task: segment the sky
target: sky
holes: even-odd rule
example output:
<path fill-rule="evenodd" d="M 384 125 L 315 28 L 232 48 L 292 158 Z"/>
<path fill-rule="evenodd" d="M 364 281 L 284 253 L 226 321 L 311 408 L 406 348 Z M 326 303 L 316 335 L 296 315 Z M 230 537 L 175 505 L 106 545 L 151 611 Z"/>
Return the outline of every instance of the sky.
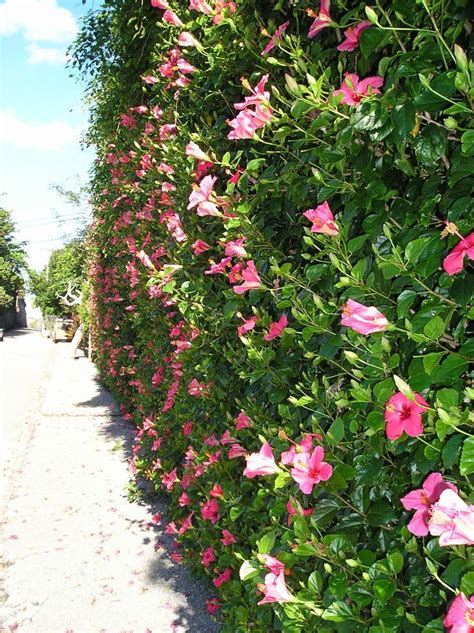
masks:
<path fill-rule="evenodd" d="M 59 248 L 78 226 L 77 221 L 71 219 L 79 213 L 50 187 L 55 184 L 74 191 L 87 182 L 88 171 L 94 157 L 92 149 L 81 150 L 80 135 L 87 126 L 88 111 L 82 101 L 84 86 L 75 78 L 70 78 L 71 71 L 66 68 L 66 48 L 73 40 L 79 27 L 80 19 L 93 5 L 93 0 L 88 0 L 85 5 L 79 0 L 0 0 L 0 206 L 10 210 L 15 223 L 17 239 L 25 240 L 30 266 L 37 271 L 45 265 L 52 250 Z"/>

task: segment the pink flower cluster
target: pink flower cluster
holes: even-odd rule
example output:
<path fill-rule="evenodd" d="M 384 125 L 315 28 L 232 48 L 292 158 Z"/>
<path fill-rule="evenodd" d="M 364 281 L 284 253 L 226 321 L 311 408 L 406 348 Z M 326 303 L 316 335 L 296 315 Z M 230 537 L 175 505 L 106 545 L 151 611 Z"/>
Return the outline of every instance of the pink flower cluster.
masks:
<path fill-rule="evenodd" d="M 228 135 L 229 139 L 253 139 L 256 131 L 269 123 L 272 117 L 272 109 L 270 105 L 270 93 L 264 89 L 268 79 L 268 75 L 264 75 L 254 89 L 246 81 L 242 82 L 251 90 L 251 96 L 245 98 L 244 102 L 234 104 L 235 109 L 239 110 L 239 113 L 234 119 L 226 121 L 232 130 Z"/>

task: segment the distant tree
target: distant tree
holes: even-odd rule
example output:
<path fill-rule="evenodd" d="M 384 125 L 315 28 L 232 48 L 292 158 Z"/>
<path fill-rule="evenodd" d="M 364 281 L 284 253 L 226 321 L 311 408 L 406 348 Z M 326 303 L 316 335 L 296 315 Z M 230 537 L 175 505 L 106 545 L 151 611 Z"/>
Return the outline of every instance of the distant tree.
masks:
<path fill-rule="evenodd" d="M 46 265 L 41 272 L 30 271 L 30 287 L 35 297 L 35 302 L 44 315 L 52 315 L 70 317 L 77 313 L 77 306 L 71 306 L 64 302 L 62 298 L 69 290 L 75 293 L 80 291 L 85 275 L 85 268 L 84 245 L 82 239 L 77 238 L 70 241 L 63 247 L 52 252 Z"/>
<path fill-rule="evenodd" d="M 0 207 L 0 313 L 13 305 L 17 296 L 22 294 L 25 286 L 25 280 L 23 274 L 27 271 L 26 256 L 23 243 L 17 241 L 14 236 L 15 226 L 12 220 L 10 212 Z"/>

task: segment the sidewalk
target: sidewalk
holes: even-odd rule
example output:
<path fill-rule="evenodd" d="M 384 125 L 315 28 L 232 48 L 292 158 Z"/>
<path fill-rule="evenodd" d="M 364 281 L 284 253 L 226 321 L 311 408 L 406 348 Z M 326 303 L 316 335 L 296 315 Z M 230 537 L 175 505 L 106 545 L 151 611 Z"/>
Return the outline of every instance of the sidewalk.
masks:
<path fill-rule="evenodd" d="M 119 417 L 115 403 L 96 381 L 94 368 L 86 358 L 70 359 L 68 345 L 58 344 L 55 349 L 52 371 L 42 402 L 29 424 L 30 436 L 18 461 L 6 513 L 0 525 L 3 561 L 0 567 L 0 631 L 26 633 L 184 633 L 212 633 L 220 629 L 209 618 L 205 609 L 206 589 L 192 577 L 186 567 L 172 563 L 169 537 L 163 535 L 165 521 L 157 527 L 151 523 L 152 513 L 166 511 L 162 501 L 152 508 L 126 499 L 129 477 L 127 458 L 134 429 Z"/>

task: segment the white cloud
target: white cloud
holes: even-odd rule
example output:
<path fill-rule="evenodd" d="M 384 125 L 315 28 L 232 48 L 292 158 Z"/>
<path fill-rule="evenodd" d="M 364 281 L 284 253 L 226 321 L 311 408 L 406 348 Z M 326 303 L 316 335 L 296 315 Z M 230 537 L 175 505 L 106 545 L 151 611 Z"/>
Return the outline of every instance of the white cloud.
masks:
<path fill-rule="evenodd" d="M 21 149 L 52 150 L 58 150 L 78 142 L 79 138 L 79 131 L 63 121 L 51 121 L 47 123 L 34 123 L 22 120 L 11 110 L 0 111 L 0 141 L 5 144 Z"/>
<path fill-rule="evenodd" d="M 47 47 L 42 47 L 34 43 L 27 45 L 28 62 L 34 64 L 45 62 L 65 65 L 67 58 L 65 50 L 61 48 Z"/>
<path fill-rule="evenodd" d="M 75 18 L 69 10 L 59 7 L 56 0 L 5 0 L 0 6 L 0 35 L 13 35 L 19 32 L 23 34 L 26 39 L 32 42 L 44 41 L 53 42 L 70 42 L 77 32 L 77 26 Z"/>

